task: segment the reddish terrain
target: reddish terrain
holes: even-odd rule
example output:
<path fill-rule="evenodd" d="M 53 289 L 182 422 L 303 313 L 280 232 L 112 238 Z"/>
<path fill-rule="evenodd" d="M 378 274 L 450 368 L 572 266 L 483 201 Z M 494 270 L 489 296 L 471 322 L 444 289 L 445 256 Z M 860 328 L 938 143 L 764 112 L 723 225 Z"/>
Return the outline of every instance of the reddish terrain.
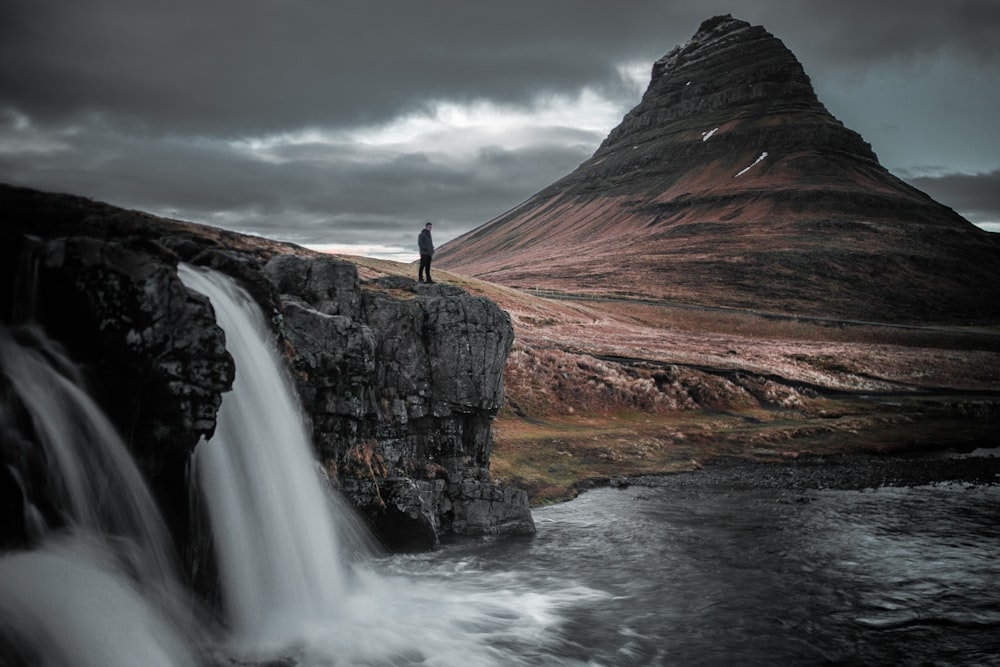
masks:
<path fill-rule="evenodd" d="M 888 452 L 995 446 L 1000 428 L 1000 327 L 892 325 L 614 299 L 556 299 L 439 271 L 434 277 L 495 301 L 510 314 L 516 337 L 505 371 L 506 404 L 494 424 L 496 442 L 491 465 L 493 473 L 528 489 L 535 503 L 570 497 L 582 482 L 623 476 L 689 470 L 722 455 L 775 461 L 807 453 Z M 358 265 L 362 279 L 387 274 L 414 276 L 414 266 L 345 256 Z"/>

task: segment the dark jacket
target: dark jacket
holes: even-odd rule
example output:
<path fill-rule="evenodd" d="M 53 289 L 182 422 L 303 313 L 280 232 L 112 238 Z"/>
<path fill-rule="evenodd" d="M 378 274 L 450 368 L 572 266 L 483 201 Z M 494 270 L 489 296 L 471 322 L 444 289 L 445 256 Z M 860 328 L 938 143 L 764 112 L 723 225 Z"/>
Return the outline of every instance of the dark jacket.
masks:
<path fill-rule="evenodd" d="M 422 255 L 432 256 L 434 252 L 434 247 L 431 236 L 431 232 L 425 228 L 419 233 L 418 240 L 419 253 Z"/>

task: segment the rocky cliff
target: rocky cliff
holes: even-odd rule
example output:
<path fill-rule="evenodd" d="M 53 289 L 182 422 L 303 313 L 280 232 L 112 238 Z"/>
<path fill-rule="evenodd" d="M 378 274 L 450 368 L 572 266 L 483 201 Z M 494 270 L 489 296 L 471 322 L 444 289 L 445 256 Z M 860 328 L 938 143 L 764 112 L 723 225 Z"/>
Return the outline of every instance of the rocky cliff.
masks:
<path fill-rule="evenodd" d="M 705 21 L 687 44 L 675 48 L 653 65 L 649 85 L 641 101 L 581 167 L 510 211 L 444 246 L 435 257 L 440 267 L 510 286 L 528 286 L 575 292 L 597 292 L 705 304 L 864 319 L 904 321 L 993 321 L 1000 316 L 1000 237 L 986 233 L 886 171 L 863 138 L 833 117 L 818 99 L 800 63 L 781 41 L 763 29 L 725 15 Z"/>
<path fill-rule="evenodd" d="M 0 312 L 6 325 L 37 323 L 78 360 L 93 392 L 135 454 L 179 540 L 187 540 L 189 525 L 185 464 L 197 443 L 214 432 L 216 408 L 235 377 L 233 363 L 209 301 L 180 283 L 176 266 L 181 262 L 210 267 L 233 276 L 252 294 L 274 326 L 276 338 L 294 375 L 319 456 L 332 480 L 359 508 L 385 543 L 394 548 L 427 548 L 443 535 L 529 533 L 534 530 L 525 492 L 495 484 L 490 478 L 491 422 L 503 401 L 502 370 L 514 336 L 508 316 L 491 302 L 446 285 L 422 285 L 400 278 L 360 282 L 355 265 L 294 246 L 119 209 L 80 198 L 0 185 L 0 272 Z M 45 494 L 45 483 L 23 437 L 11 435 L 17 427 L 15 398 L 2 386 L 4 434 L 0 449 L 4 464 L 30 471 L 20 476 L 23 494 Z"/>

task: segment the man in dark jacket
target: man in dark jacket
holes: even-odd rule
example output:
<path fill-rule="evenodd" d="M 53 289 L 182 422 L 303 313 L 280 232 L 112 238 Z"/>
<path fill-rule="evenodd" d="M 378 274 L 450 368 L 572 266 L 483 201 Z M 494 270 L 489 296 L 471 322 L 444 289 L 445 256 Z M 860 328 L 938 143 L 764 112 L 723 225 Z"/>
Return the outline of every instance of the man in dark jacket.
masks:
<path fill-rule="evenodd" d="M 428 221 L 418 237 L 418 245 L 420 256 L 420 262 L 418 272 L 418 282 L 432 283 L 430 272 L 431 262 L 434 251 L 434 247 L 431 235 L 432 224 Z M 426 274 L 426 280 L 423 279 Z"/>

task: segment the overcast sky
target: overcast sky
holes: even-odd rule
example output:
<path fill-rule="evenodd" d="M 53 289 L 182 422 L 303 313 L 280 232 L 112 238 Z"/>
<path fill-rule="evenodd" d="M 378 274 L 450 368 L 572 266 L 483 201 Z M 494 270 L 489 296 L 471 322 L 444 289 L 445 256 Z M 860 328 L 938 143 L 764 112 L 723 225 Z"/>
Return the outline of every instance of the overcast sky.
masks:
<path fill-rule="evenodd" d="M 1000 2 L 988 0 L 756 0 L 752 3 L 710 0 L 506 0 L 502 3 L 455 0 L 4 0 L 0 6 L 0 182 L 83 195 L 118 205 L 312 246 L 348 246 L 355 253 L 414 260 L 416 235 L 424 221 L 433 221 L 437 246 L 516 205 L 583 162 L 642 95 L 653 62 L 691 37 L 704 19 L 723 12 L 763 26 L 795 52 L 830 112 L 870 142 L 884 166 L 983 227 L 1000 231 Z"/>

